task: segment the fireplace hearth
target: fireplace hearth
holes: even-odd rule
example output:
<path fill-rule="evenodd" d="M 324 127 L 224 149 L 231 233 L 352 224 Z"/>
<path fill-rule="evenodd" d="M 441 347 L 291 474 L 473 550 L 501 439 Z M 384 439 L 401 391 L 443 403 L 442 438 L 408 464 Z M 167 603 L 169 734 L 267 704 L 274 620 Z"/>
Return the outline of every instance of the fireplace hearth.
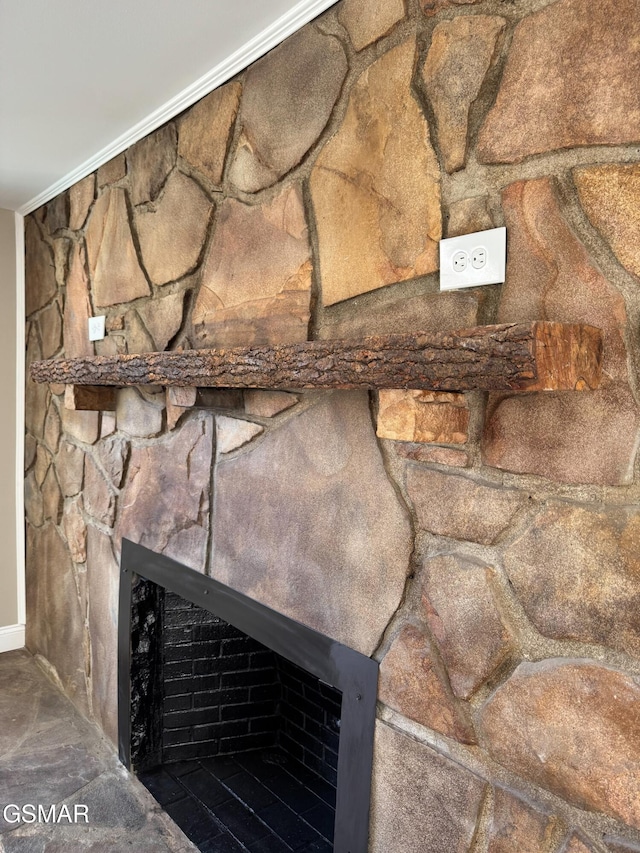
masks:
<path fill-rule="evenodd" d="M 367 850 L 373 733 L 377 684 L 377 664 L 370 659 L 173 560 L 124 540 L 122 549 L 119 619 L 119 737 L 121 761 L 133 770 L 174 820 L 203 852 L 328 853 L 363 853 Z"/>

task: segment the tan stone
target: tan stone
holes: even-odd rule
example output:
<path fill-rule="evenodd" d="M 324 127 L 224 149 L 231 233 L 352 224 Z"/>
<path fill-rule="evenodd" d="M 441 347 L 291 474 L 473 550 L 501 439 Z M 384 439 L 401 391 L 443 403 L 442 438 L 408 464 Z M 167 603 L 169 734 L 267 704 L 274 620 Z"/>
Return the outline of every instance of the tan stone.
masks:
<path fill-rule="evenodd" d="M 185 293 L 181 292 L 157 298 L 139 306 L 137 310 L 146 329 L 152 337 L 155 351 L 163 351 L 178 332 L 182 324 Z"/>
<path fill-rule="evenodd" d="M 24 438 L 24 470 L 27 471 L 31 466 L 35 460 L 37 448 L 37 442 L 30 434 L 26 434 Z"/>
<path fill-rule="evenodd" d="M 504 489 L 482 484 L 461 476 L 442 473 L 411 464 L 407 468 L 407 489 L 416 511 L 419 527 L 435 534 L 487 544 L 494 543 L 507 528 L 515 516 L 527 503 L 527 495 L 512 489 Z"/>
<path fill-rule="evenodd" d="M 116 415 L 118 428 L 127 435 L 134 437 L 151 437 L 157 435 L 162 430 L 162 408 L 146 402 L 134 388 L 126 388 L 119 391 L 118 395 Z"/>
<path fill-rule="evenodd" d="M 44 427 L 49 397 L 47 385 L 43 383 L 35 383 L 30 376 L 29 369 L 32 362 L 43 358 L 35 323 L 31 324 L 27 331 L 26 374 L 25 403 L 25 428 L 40 440 L 44 437 Z"/>
<path fill-rule="evenodd" d="M 461 444 L 466 443 L 468 436 L 469 411 L 463 394 L 458 394 L 417 391 L 380 390 L 379 395 L 379 409 L 377 421 L 377 435 L 382 438 L 414 442 L 428 442 Z"/>
<path fill-rule="evenodd" d="M 558 149 L 589 145 L 636 143 L 640 135 L 640 90 L 636 82 L 640 74 L 640 55 L 637 45 L 640 34 L 640 19 L 636 0 L 602 0 L 596 4 L 589 0 L 560 0 L 526 17 L 517 25 L 496 102 L 480 131 L 477 153 L 482 162 L 515 162 L 531 155 Z"/>
<path fill-rule="evenodd" d="M 603 235 L 619 260 L 628 271 L 640 278 L 640 164 L 626 165 L 612 164 L 573 170 L 573 175 L 578 191 L 581 203 L 591 222 Z"/>
<path fill-rule="evenodd" d="M 220 415 L 216 417 L 216 447 L 218 454 L 223 454 L 228 453 L 246 444 L 262 433 L 265 429 L 257 424 L 241 420 Z"/>
<path fill-rule="evenodd" d="M 62 343 L 62 318 L 58 302 L 54 302 L 43 310 L 38 317 L 38 324 L 40 331 L 40 335 L 42 346 L 42 355 L 44 359 L 48 359 L 58 352 Z"/>
<path fill-rule="evenodd" d="M 87 216 L 95 195 L 95 174 L 90 174 L 72 186 L 69 190 L 69 201 L 70 205 L 69 224 L 69 228 L 73 230 L 81 229 L 85 223 Z"/>
<path fill-rule="evenodd" d="M 459 764 L 451 761 L 413 739 L 378 721 L 376 728 L 372 793 L 371 838 L 369 850 L 373 853 L 462 853 L 470 850 L 486 784 Z"/>
<path fill-rule="evenodd" d="M 481 710 L 479 721 L 486 746 L 493 758 L 513 771 L 580 807 L 609 814 L 637 828 L 640 824 L 640 687 L 632 677 L 589 661 L 558 659 L 520 665 L 506 683 L 493 694 Z"/>
<path fill-rule="evenodd" d="M 72 250 L 69 272 L 66 287 L 66 296 L 64 312 L 64 343 L 65 357 L 70 358 L 94 355 L 94 347 L 88 336 L 88 320 L 93 314 L 89 298 L 89 285 L 86 270 L 86 258 L 85 251 L 82 245 L 76 244 Z"/>
<path fill-rule="evenodd" d="M 558 821 L 535 808 L 529 803 L 501 788 L 494 788 L 493 809 L 487 834 L 488 838 L 487 853 L 539 853 L 547 853 L 551 848 L 551 836 Z"/>
<path fill-rule="evenodd" d="M 48 244 L 42 239 L 38 225 L 32 216 L 27 216 L 25 220 L 25 287 L 26 313 L 27 317 L 35 311 L 48 303 L 56 293 L 57 289 L 54 260 L 52 251 Z"/>
<path fill-rule="evenodd" d="M 361 303 L 369 297 L 362 296 L 356 301 L 339 304 L 323 312 L 318 337 L 322 339 L 352 339 L 375 335 L 381 335 L 419 331 L 434 332 L 450 329 L 466 328 L 475 325 L 477 320 L 479 301 L 482 297 L 481 293 L 444 292 L 440 293 L 380 300 L 366 306 Z M 385 290 L 372 293 L 370 297 L 388 296 Z"/>
<path fill-rule="evenodd" d="M 98 439 L 99 433 L 99 413 L 90 411 L 76 411 L 70 410 L 63 406 L 60 410 L 62 422 L 63 430 L 68 436 L 86 444 L 92 444 Z"/>
<path fill-rule="evenodd" d="M 607 849 L 611 850 L 614 853 L 640 853 L 640 844 L 632 841 L 628 839 L 624 839 L 605 835 L 604 840 L 607 845 Z"/>
<path fill-rule="evenodd" d="M 204 571 L 208 536 L 211 469 L 213 446 L 213 418 L 209 415 L 190 419 L 164 439 L 132 450 L 120 503 L 120 508 L 114 538 L 117 548 L 123 537 L 171 557 L 198 571 Z"/>
<path fill-rule="evenodd" d="M 114 557 L 110 538 L 90 524 L 87 529 L 87 575 L 89 606 L 88 621 L 91 640 L 91 691 L 93 716 L 114 744 L 118 744 L 117 703 L 118 692 L 117 675 L 117 626 L 119 575 L 119 567 Z"/>
<path fill-rule="evenodd" d="M 507 22 L 502 18 L 483 15 L 457 17 L 451 20 L 439 23 L 434 30 L 429 51 L 422 72 L 422 78 L 435 114 L 438 140 L 445 169 L 450 173 L 464 167 L 466 158 L 468 123 L 469 110 L 479 94 L 481 86 L 495 54 L 496 43 Z"/>
<path fill-rule="evenodd" d="M 84 506 L 86 513 L 99 522 L 109 526 L 113 525 L 115 514 L 116 499 L 109 487 L 105 478 L 90 455 L 88 453 L 85 457 L 84 486 L 83 491 Z"/>
<path fill-rule="evenodd" d="M 627 358 L 624 335 L 627 318 L 622 296 L 600 273 L 564 219 L 554 186 L 548 178 L 511 184 L 503 193 L 503 207 L 510 238 L 507 280 L 503 288 L 498 313 L 498 322 L 520 322 L 542 318 L 564 322 L 583 322 L 602 329 L 604 344 L 602 389 L 584 394 L 558 395 L 535 394 L 494 400 L 489 407 L 483 445 L 484 459 L 487 464 L 522 473 L 532 473 L 568 482 L 620 484 L 630 481 L 639 422 L 637 408 L 627 384 Z"/>
<path fill-rule="evenodd" d="M 125 316 L 126 342 L 126 351 L 129 353 L 142 353 L 155 351 L 155 344 L 149 332 L 135 309 L 130 309 Z M 120 339 L 114 335 L 113 340 Z M 107 354 L 100 351 L 99 354 Z"/>
<path fill-rule="evenodd" d="M 40 527 L 44 522 L 44 509 L 43 498 L 41 488 L 36 479 L 34 471 L 30 471 L 25 478 L 25 489 L 24 493 L 25 511 L 26 517 L 29 523 L 35 527 Z"/>
<path fill-rule="evenodd" d="M 336 37 L 324 34 L 309 24 L 290 37 L 249 68 L 245 76 L 239 118 L 242 131 L 229 173 L 230 181 L 240 190 L 252 192 L 274 184 L 279 178 L 298 164 L 325 128 L 340 92 L 347 69 L 347 63 L 343 47 Z"/>
<path fill-rule="evenodd" d="M 71 560 L 63 541 L 52 524 L 48 524 L 39 530 L 27 525 L 27 561 L 26 568 L 27 614 L 26 645 L 30 651 L 42 655 L 54 668 L 66 693 L 84 713 L 88 714 L 85 655 L 87 641 L 84 624 L 84 614 L 74 576 Z"/>
<path fill-rule="evenodd" d="M 64 192 L 54 198 L 46 207 L 46 216 L 45 221 L 47 229 L 51 235 L 60 230 L 68 227 L 69 219 L 69 197 L 68 193 Z"/>
<path fill-rule="evenodd" d="M 412 625 L 405 625 L 393 642 L 381 663 L 380 670 L 378 697 L 380 701 L 403 715 L 462 743 L 476 743 L 473 728 L 464 708 L 453 695 L 447 681 L 447 677 L 440 664 L 431 642 L 423 630 Z"/>
<path fill-rule="evenodd" d="M 590 845 L 587 845 L 583 839 L 576 834 L 573 834 L 562 849 L 562 853 L 595 853 L 595 848 Z"/>
<path fill-rule="evenodd" d="M 135 205 L 155 200 L 159 194 L 168 176 L 175 165 L 177 157 L 177 137 L 176 130 L 173 124 L 168 124 L 147 136 L 128 149 L 126 154 L 131 192 L 131 202 Z"/>
<path fill-rule="evenodd" d="M 54 455 L 57 452 L 61 434 L 61 420 L 56 407 L 52 401 L 49 406 L 45 422 L 44 433 L 45 443 Z"/>
<path fill-rule="evenodd" d="M 65 496 L 73 496 L 78 494 L 82 490 L 84 470 L 84 454 L 82 450 L 64 439 L 60 446 L 56 459 L 56 467 L 62 491 Z"/>
<path fill-rule="evenodd" d="M 195 405 L 197 397 L 197 389 L 193 387 L 181 387 L 171 386 L 166 388 L 166 402 L 167 424 L 168 428 L 172 431 L 183 414 L 188 411 Z"/>
<path fill-rule="evenodd" d="M 97 444 L 96 449 L 100 462 L 115 488 L 120 488 L 129 454 L 130 446 L 127 440 L 119 436 L 113 436 L 104 439 Z"/>
<path fill-rule="evenodd" d="M 203 265 L 202 282 L 193 312 L 192 321 L 197 345 L 222 347 L 247 344 L 290 343 L 306 340 L 309 315 L 311 279 L 311 253 L 300 189 L 292 186 L 283 190 L 273 201 L 251 207 L 229 198 L 220 207 L 216 230 Z"/>
<path fill-rule="evenodd" d="M 208 227 L 213 206 L 198 185 L 190 178 L 175 170 L 167 180 L 161 198 L 155 203 L 155 209 L 136 210 L 135 223 L 140 243 L 142 258 L 149 277 L 153 283 L 160 285 L 179 279 L 196 266 Z"/>
<path fill-rule="evenodd" d="M 242 87 L 240 83 L 232 82 L 215 90 L 198 102 L 178 121 L 178 154 L 205 175 L 216 185 L 220 185 L 230 136 L 238 109 Z"/>
<path fill-rule="evenodd" d="M 73 242 L 66 237 L 59 237 L 52 239 L 52 245 L 54 256 L 54 261 L 56 280 L 58 286 L 64 286 L 68 267 L 68 259 Z"/>
<path fill-rule="evenodd" d="M 629 508 L 599 510 L 562 504 L 549 504 L 505 551 L 504 562 L 509 578 L 528 616 L 539 631 L 546 636 L 602 644 L 640 657 L 640 627 L 637 610 L 637 589 L 640 572 L 640 513 Z"/>
<path fill-rule="evenodd" d="M 104 438 L 112 434 L 116 431 L 116 417 L 114 412 L 103 412 L 101 418 L 100 437 Z"/>
<path fill-rule="evenodd" d="M 339 130 L 325 145 L 312 171 L 310 185 L 319 239 L 319 256 L 323 303 L 329 305 L 385 285 L 433 272 L 438 268 L 438 242 L 441 236 L 440 178 L 437 160 L 430 143 L 427 124 L 410 90 L 416 46 L 413 38 L 395 47 L 364 71 L 352 89 L 346 114 Z"/>
<path fill-rule="evenodd" d="M 215 479 L 216 500 L 211 571 L 217 579 L 295 619 L 366 654 L 372 653 L 402 597 L 412 544 L 409 521 L 384 468 L 371 423 L 366 392 L 339 392 L 324 396 L 318 404 L 281 423 L 242 454 L 224 457 L 217 463 Z"/>
<path fill-rule="evenodd" d="M 358 51 L 389 33 L 396 24 L 406 16 L 405 0 L 350 0 L 344 0 L 339 9 L 338 18 L 347 31 L 354 47 Z"/>
<path fill-rule="evenodd" d="M 446 222 L 446 231 L 447 237 L 452 237 L 490 229 L 494 228 L 494 223 L 488 207 L 488 196 L 478 196 L 460 200 L 449 205 L 448 218 Z"/>
<path fill-rule="evenodd" d="M 442 9 L 450 7 L 457 8 L 455 7 L 466 5 L 472 5 L 480 1 L 478 0 L 420 0 L 420 4 L 423 11 L 429 17 L 434 15 Z"/>
<path fill-rule="evenodd" d="M 150 294 L 150 288 L 140 266 L 132 237 L 124 189 L 118 188 L 106 189 L 95 203 L 89 218 L 86 233 L 86 245 L 95 307 L 102 307 L 129 301 Z"/>
<path fill-rule="evenodd" d="M 286 392 L 254 390 L 246 390 L 244 393 L 244 409 L 247 414 L 264 417 L 272 417 L 294 406 L 298 401 L 298 396 Z"/>
<path fill-rule="evenodd" d="M 465 451 L 452 448 L 438 447 L 437 446 L 431 447 L 417 444 L 402 442 L 394 442 L 394 451 L 403 457 L 414 461 L 440 464 L 455 467 L 468 467 L 470 463 L 469 454 Z"/>
<path fill-rule="evenodd" d="M 495 569 L 454 555 L 425 560 L 421 577 L 422 601 L 426 617 L 447 669 L 452 689 L 457 696 L 468 699 L 514 651 L 514 635 L 502 618 L 495 593 Z"/>
<path fill-rule="evenodd" d="M 82 513 L 81 502 L 81 498 L 76 497 L 67 504 L 65 508 L 62 524 L 68 547 L 73 561 L 81 564 L 86 561 L 86 527 Z"/>
<path fill-rule="evenodd" d="M 52 457 L 48 450 L 41 444 L 39 444 L 36 453 L 36 460 L 34 468 L 35 479 L 39 487 L 41 487 L 52 462 Z"/>
<path fill-rule="evenodd" d="M 105 164 L 98 168 L 97 175 L 98 186 L 101 188 L 108 184 L 114 183 L 125 177 L 127 172 L 125 156 L 124 152 L 113 158 Z"/>

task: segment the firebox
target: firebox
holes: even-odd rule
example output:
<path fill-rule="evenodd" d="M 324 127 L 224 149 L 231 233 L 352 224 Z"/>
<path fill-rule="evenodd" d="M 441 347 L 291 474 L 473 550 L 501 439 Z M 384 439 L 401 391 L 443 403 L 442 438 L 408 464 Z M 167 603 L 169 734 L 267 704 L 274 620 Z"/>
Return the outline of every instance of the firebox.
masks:
<path fill-rule="evenodd" d="M 366 853 L 368 841 L 369 805 L 378 666 L 375 661 L 170 558 L 123 539 L 122 545 L 118 637 L 118 716 L 120 757 L 198 847 L 207 853 L 289 853 Z"/>

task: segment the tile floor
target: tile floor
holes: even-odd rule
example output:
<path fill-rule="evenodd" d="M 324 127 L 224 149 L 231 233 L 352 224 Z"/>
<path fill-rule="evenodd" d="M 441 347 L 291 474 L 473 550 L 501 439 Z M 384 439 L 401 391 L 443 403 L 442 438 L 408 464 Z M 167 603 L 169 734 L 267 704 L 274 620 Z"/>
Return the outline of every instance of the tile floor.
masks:
<path fill-rule="evenodd" d="M 112 744 L 105 739 L 96 727 L 84 718 L 48 677 L 29 653 L 23 650 L 0 654 L 0 853 L 155 853 L 187 853 L 198 850 L 183 834 L 139 781 L 126 771 L 119 761 Z M 88 822 L 75 824 L 63 820 L 59 823 L 13 823 L 17 811 L 9 810 L 5 818 L 5 806 L 31 804 L 46 806 L 66 804 L 72 816 L 74 805 L 87 806 Z"/>

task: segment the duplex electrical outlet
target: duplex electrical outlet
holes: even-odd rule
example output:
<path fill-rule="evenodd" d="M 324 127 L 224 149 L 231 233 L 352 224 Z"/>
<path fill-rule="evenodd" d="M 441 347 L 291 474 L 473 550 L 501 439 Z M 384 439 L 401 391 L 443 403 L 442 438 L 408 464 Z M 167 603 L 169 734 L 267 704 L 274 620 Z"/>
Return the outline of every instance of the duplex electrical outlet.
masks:
<path fill-rule="evenodd" d="M 451 290 L 504 282 L 506 262 L 506 228 L 502 227 L 441 240 L 439 244 L 440 250 L 440 290 Z"/>
<path fill-rule="evenodd" d="M 88 325 L 89 341 L 95 341 L 104 339 L 105 335 L 105 315 L 100 316 L 90 317 L 88 320 Z"/>

